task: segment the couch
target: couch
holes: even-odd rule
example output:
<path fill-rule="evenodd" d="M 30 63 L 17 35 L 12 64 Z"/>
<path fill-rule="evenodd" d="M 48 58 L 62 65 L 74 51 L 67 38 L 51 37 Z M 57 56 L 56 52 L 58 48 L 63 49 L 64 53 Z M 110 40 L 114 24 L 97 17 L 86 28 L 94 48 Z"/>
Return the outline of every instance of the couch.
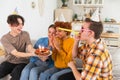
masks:
<path fill-rule="evenodd" d="M 6 60 L 5 55 L 4 49 L 0 44 L 0 64 L 4 61 Z M 10 80 L 11 76 L 9 75 L 7 75 L 7 76 L 1 79 L 0 80 Z"/>
<path fill-rule="evenodd" d="M 6 60 L 5 55 L 4 49 L 0 43 L 0 64 L 4 61 Z M 76 59 L 76 63 L 78 68 L 82 68 L 82 61 L 81 60 L 76 58 L 75 61 Z M 0 80 L 10 80 L 11 76 L 9 75 L 7 75 L 7 76 L 1 79 Z M 36 41 L 34 40 L 32 40 L 32 44 L 34 45 Z M 66 77 L 66 75 L 64 76 L 63 74 L 59 80 L 62 80 L 62 77 Z M 67 74 L 74 75 L 70 73 L 69 73 Z M 72 77 L 72 76 L 71 75 L 71 77 Z"/>

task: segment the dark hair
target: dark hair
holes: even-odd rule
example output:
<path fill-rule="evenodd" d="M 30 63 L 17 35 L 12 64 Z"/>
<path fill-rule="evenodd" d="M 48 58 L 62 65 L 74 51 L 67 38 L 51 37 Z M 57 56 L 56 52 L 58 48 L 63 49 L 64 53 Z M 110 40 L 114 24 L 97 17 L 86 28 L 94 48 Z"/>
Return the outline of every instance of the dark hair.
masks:
<path fill-rule="evenodd" d="M 69 22 L 59 22 L 61 21 L 57 22 L 59 21 L 55 22 L 55 27 L 65 28 L 66 29 L 72 29 L 71 23 Z M 70 32 L 67 32 L 67 35 L 70 35 Z"/>
<path fill-rule="evenodd" d="M 9 15 L 7 19 L 7 23 L 13 25 L 19 25 L 19 23 L 17 19 L 20 18 L 22 21 L 22 25 L 24 25 L 24 18 L 22 16 L 13 14 L 14 15 Z"/>
<path fill-rule="evenodd" d="M 102 22 L 100 22 L 92 21 L 91 19 L 87 18 L 86 17 L 85 22 L 90 22 L 90 24 L 89 29 L 93 31 L 94 31 L 95 35 L 94 38 L 96 39 L 100 38 L 101 34 L 103 30 L 103 26 Z"/>
<path fill-rule="evenodd" d="M 51 24 L 48 28 L 48 29 L 52 27 L 53 28 L 55 29 L 55 25 L 53 24 Z"/>

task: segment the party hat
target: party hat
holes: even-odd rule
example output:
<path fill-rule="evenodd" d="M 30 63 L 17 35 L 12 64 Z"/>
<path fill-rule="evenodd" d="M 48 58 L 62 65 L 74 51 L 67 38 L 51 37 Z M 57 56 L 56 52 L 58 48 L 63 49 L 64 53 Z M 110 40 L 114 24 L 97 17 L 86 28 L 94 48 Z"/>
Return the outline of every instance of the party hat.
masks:
<path fill-rule="evenodd" d="M 91 17 L 91 20 L 98 22 L 100 21 L 100 16 L 99 9 L 98 7 Z"/>
<path fill-rule="evenodd" d="M 54 22 L 59 21 L 58 17 L 56 17 L 54 21 Z"/>
<path fill-rule="evenodd" d="M 65 18 L 62 12 L 61 15 L 59 17 L 59 21 L 61 21 L 66 22 Z"/>
<path fill-rule="evenodd" d="M 17 15 L 18 14 L 18 10 L 17 7 L 16 7 L 13 12 L 12 14 L 16 14 Z"/>

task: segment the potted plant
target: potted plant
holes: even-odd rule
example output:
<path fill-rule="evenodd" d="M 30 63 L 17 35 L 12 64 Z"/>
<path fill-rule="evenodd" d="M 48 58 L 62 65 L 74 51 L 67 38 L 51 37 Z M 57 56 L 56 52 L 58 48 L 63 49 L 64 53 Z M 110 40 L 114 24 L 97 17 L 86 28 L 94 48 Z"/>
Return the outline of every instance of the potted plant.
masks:
<path fill-rule="evenodd" d="M 78 19 L 78 15 L 76 14 L 74 14 L 73 19 L 73 21 L 77 21 Z"/>
<path fill-rule="evenodd" d="M 67 7 L 67 4 L 68 0 L 61 0 L 62 2 L 62 7 Z"/>

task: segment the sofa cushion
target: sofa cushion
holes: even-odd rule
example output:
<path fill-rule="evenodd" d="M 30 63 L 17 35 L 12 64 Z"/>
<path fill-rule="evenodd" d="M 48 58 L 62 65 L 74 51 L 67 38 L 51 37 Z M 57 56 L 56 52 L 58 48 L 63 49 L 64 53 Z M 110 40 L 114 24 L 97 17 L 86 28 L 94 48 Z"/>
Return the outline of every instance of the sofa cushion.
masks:
<path fill-rule="evenodd" d="M 5 52 L 3 47 L 1 45 L 0 48 L 0 56 L 6 55 L 5 54 Z"/>

